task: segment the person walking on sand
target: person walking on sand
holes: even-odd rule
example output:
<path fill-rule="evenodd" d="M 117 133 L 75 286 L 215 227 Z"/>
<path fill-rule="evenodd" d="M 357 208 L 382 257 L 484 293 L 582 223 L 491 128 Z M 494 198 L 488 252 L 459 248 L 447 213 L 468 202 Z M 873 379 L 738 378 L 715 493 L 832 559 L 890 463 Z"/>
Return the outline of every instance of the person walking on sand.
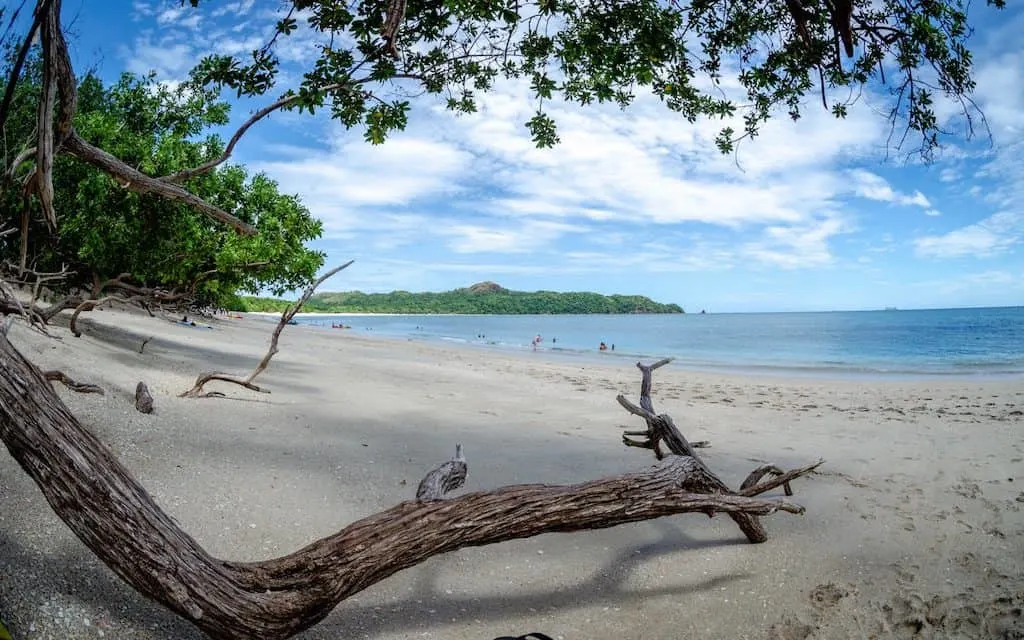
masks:
<path fill-rule="evenodd" d="M 542 338 L 540 334 L 537 334 L 534 338 L 532 342 L 532 346 L 534 351 L 536 351 L 538 347 L 538 345 L 542 342 Z"/>

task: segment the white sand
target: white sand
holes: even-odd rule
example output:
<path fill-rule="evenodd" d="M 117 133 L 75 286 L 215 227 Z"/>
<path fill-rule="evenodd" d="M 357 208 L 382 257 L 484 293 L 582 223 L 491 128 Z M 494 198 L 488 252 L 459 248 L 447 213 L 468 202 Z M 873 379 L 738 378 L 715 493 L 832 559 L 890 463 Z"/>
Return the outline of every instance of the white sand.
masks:
<path fill-rule="evenodd" d="M 792 468 L 826 457 L 823 473 L 796 482 L 794 500 L 809 508 L 804 517 L 781 514 L 767 518 L 768 543 L 750 546 L 729 518 L 686 515 L 588 533 L 556 534 L 448 554 L 401 573 L 352 598 L 302 638 L 432 638 L 476 640 L 537 630 L 565 640 L 631 638 L 1023 637 L 1024 576 L 1024 382 L 968 380 L 855 382 L 733 377 L 690 373 L 669 365 L 655 375 L 656 409 L 671 414 L 689 438 L 712 440 L 704 459 L 733 486 L 764 461 Z M 463 444 L 469 461 L 469 491 L 522 482 L 570 483 L 647 467 L 651 453 L 621 446 L 619 425 L 642 426 L 615 403 L 616 392 L 636 398 L 640 374 L 629 365 L 551 363 L 543 353 L 507 354 L 359 337 L 350 333 L 295 326 L 285 329 L 279 354 L 258 381 L 274 392 L 267 396 L 220 384 L 228 399 L 180 399 L 198 372 L 217 369 L 244 374 L 262 357 L 272 325 L 264 319 L 218 320 L 211 331 L 121 312 L 87 313 L 81 340 L 58 328 L 59 342 L 15 328 L 11 339 L 32 361 L 107 388 L 106 397 L 59 392 L 77 416 L 107 443 L 182 526 L 217 556 L 240 560 L 279 556 L 411 496 L 423 474 Z M 6 453 L 0 455 L 0 612 L 20 638 L 199 638 L 194 628 L 123 586 L 58 520 L 27 476 Z M 157 402 L 154 416 L 135 413 L 130 401 L 137 381 L 146 380 Z M 139 344 L 154 335 L 140 356 Z"/>

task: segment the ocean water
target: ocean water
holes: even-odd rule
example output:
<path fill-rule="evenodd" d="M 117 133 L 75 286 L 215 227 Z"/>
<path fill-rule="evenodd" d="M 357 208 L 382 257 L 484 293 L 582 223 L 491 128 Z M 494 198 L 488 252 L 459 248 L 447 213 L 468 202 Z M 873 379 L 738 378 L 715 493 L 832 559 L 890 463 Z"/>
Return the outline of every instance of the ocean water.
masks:
<path fill-rule="evenodd" d="M 656 315 L 503 316 L 483 315 L 466 316 L 408 315 L 376 316 L 318 315 L 297 320 L 331 330 L 333 323 L 349 324 L 357 334 L 430 342 L 455 343 L 493 349 L 532 352 L 531 341 L 537 333 L 543 337 L 538 357 L 626 358 L 630 359 L 672 357 L 680 364 L 701 370 L 844 376 L 1024 376 L 1024 307 L 844 312 Z M 597 350 L 602 341 L 610 347 L 608 351 Z"/>

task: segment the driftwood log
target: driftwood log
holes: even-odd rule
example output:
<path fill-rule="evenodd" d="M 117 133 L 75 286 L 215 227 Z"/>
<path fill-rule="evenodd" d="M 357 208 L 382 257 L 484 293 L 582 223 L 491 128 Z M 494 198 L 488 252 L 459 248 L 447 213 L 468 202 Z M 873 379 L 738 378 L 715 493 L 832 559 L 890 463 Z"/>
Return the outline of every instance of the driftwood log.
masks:
<path fill-rule="evenodd" d="M 351 260 L 330 270 L 309 285 L 295 305 L 286 309 L 283 313 L 271 337 L 270 345 L 267 352 L 251 373 L 243 378 L 216 371 L 203 373 L 198 376 L 192 388 L 180 394 L 179 397 L 223 397 L 224 393 L 216 392 L 204 393 L 203 389 L 206 384 L 213 381 L 220 381 L 235 384 L 259 393 L 270 393 L 270 391 L 255 384 L 253 380 L 269 366 L 270 361 L 279 350 L 278 345 L 280 334 L 322 283 L 337 273 L 351 265 L 355 261 Z"/>
<path fill-rule="evenodd" d="M 707 491 L 721 484 L 697 457 L 673 456 L 648 470 L 566 486 L 517 485 L 445 499 L 410 500 L 354 523 L 289 555 L 260 562 L 234 562 L 213 558 L 164 511 L 102 442 L 69 412 L 38 369 L 25 359 L 4 336 L 0 336 L 0 436 L 10 453 L 37 485 L 58 516 L 108 567 L 139 592 L 184 617 L 214 639 L 276 640 L 289 637 L 321 621 L 339 602 L 401 570 L 441 553 L 548 533 L 596 529 L 687 512 L 742 514 L 749 519 L 781 511 L 800 514 L 804 508 L 781 499 L 764 499 Z M 466 469 L 446 462 L 437 484 L 443 488 L 457 484 L 454 478 Z"/>
<path fill-rule="evenodd" d="M 792 491 L 789 481 L 809 473 L 825 462 L 820 460 L 812 465 L 785 473 L 774 465 L 762 466 L 750 473 L 738 492 L 734 492 L 710 470 L 674 423 L 670 415 L 656 413 L 651 396 L 653 371 L 669 363 L 672 359 L 664 359 L 649 365 L 637 363 L 642 375 L 639 407 L 621 394 L 616 399 L 627 411 L 644 419 L 648 429 L 639 431 L 626 431 L 623 436 L 623 443 L 628 446 L 652 449 L 657 459 L 661 460 L 665 456 L 661 449 L 662 442 L 673 455 L 690 457 L 701 472 L 696 475 L 700 483 L 693 488 L 702 493 L 751 496 L 758 495 L 779 486 L 784 486 L 786 495 L 791 497 Z M 751 543 L 761 543 L 767 541 L 767 533 L 755 514 L 747 512 L 730 512 L 729 516 L 734 520 Z M 771 481 L 758 484 L 767 473 L 776 476 Z M 633 440 L 630 436 L 642 436 L 644 440 Z"/>
<path fill-rule="evenodd" d="M 97 385 L 88 383 L 81 383 L 76 381 L 68 376 L 63 372 L 59 370 L 50 370 L 42 373 L 46 380 L 60 382 L 71 390 L 80 393 L 92 393 L 101 395 L 105 395 L 104 390 Z"/>

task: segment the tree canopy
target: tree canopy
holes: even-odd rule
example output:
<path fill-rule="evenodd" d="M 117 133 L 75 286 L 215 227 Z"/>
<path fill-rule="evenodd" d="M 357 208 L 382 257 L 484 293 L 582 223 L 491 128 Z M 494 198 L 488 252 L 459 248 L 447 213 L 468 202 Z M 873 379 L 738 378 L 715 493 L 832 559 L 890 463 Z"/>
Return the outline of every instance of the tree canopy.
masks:
<path fill-rule="evenodd" d="M 56 159 L 53 182 L 55 208 L 59 216 L 58 234 L 49 236 L 42 220 L 30 218 L 26 245 L 10 242 L 3 247 L 3 258 L 18 264 L 23 245 L 27 266 L 36 271 L 55 272 L 67 267 L 69 275 L 54 288 L 86 288 L 127 273 L 135 284 L 188 293 L 199 304 L 226 304 L 238 292 L 274 291 L 277 295 L 304 285 L 322 265 L 323 255 L 304 246 L 321 234 L 321 227 L 297 197 L 281 194 L 272 180 L 262 174 L 250 175 L 242 166 L 222 166 L 193 180 L 189 186 L 196 195 L 239 217 L 258 231 L 257 235 L 241 236 L 185 204 L 125 189 L 106 173 L 69 155 Z M 227 122 L 228 106 L 215 93 L 186 83 L 173 88 L 150 76 L 142 78 L 126 74 L 108 88 L 90 73 L 80 82 L 74 126 L 83 138 L 147 173 L 165 175 L 220 155 L 225 143 L 207 130 Z M 33 70 L 18 88 L 6 129 L 8 133 L 32 131 L 40 92 L 39 75 Z M 19 194 L 7 189 L 3 206 L 12 227 L 18 225 Z M 19 148 L 6 148 L 4 166 L 13 166 Z M 25 161 L 12 168 L 15 180 L 31 169 Z"/>
<path fill-rule="evenodd" d="M 967 3 L 963 0 L 789 0 L 777 2 L 702 0 L 540 0 L 532 4 L 511 0 L 367 0 L 356 4 L 341 0 L 291 0 L 268 42 L 245 59 L 226 55 L 206 56 L 195 69 L 198 80 L 234 89 L 240 95 L 260 95 L 275 89 L 281 67 L 275 48 L 299 31 L 300 19 L 323 38 L 299 86 L 285 89 L 279 107 L 312 112 L 323 107 L 347 127 L 362 126 L 367 142 L 379 145 L 390 132 L 406 126 L 413 96 L 424 92 L 441 96 L 449 110 L 468 113 L 477 110 L 478 98 L 502 78 L 528 80 L 538 109 L 527 124 L 539 147 L 558 143 L 557 124 L 544 112 L 544 102 L 559 98 L 581 104 L 611 102 L 627 108 L 640 92 L 651 91 L 671 110 L 692 122 L 701 117 L 739 119 L 741 124 L 725 123 L 716 142 L 723 152 L 730 151 L 739 138 L 756 135 L 764 121 L 780 113 L 799 120 L 807 96 L 815 92 L 836 117 L 845 117 L 849 103 L 865 88 L 887 86 L 893 97 L 889 119 L 905 130 L 894 142 L 901 147 L 911 132 L 920 139 L 919 151 L 927 156 L 939 145 L 942 129 L 935 112 L 938 96 L 957 101 L 970 122 L 973 110 Z M 837 89 L 850 89 L 845 100 L 831 99 Z M 730 78 L 738 80 L 739 92 L 726 89 Z M 987 0 L 987 4 L 1002 9 L 1006 0 Z M 189 0 L 194 8 L 208 1 Z"/>

